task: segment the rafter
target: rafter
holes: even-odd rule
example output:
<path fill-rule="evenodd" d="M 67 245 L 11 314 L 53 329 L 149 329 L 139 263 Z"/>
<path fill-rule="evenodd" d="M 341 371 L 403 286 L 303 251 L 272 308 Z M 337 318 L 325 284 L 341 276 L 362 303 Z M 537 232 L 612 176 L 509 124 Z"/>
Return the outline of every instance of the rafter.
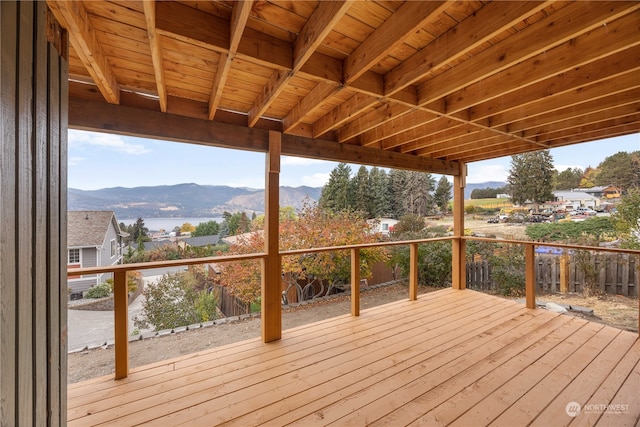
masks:
<path fill-rule="evenodd" d="M 225 85 L 235 56 L 250 14 L 253 4 L 253 0 L 234 1 L 230 26 L 229 47 L 228 52 L 221 53 L 219 60 L 218 68 L 216 73 L 209 103 L 209 120 L 213 120 L 220 103 Z"/>
<path fill-rule="evenodd" d="M 167 112 L 167 98 L 166 85 L 164 75 L 164 69 L 159 37 L 157 34 L 155 24 L 155 0 L 143 0 L 143 6 L 152 59 L 158 95 L 161 112 Z"/>
<path fill-rule="evenodd" d="M 118 82 L 106 57 L 103 52 L 88 15 L 84 7 L 80 1 L 75 0 L 70 1 L 50 3 L 50 7 L 54 15 L 59 22 L 65 23 L 69 33 L 70 40 L 77 54 L 99 89 L 105 100 L 113 104 L 118 104 L 120 91 Z"/>

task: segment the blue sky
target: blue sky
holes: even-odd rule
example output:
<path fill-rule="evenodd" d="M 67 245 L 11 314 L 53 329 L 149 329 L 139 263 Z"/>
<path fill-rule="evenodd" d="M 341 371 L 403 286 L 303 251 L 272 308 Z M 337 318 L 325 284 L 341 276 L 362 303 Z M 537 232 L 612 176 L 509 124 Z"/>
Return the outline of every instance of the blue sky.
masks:
<path fill-rule="evenodd" d="M 69 187 L 88 190 L 120 186 L 125 187 L 168 185 L 183 183 L 195 183 L 205 185 L 227 185 L 237 187 L 264 188 L 264 174 L 265 154 L 217 148 L 108 134 L 69 130 L 68 179 Z M 597 166 L 606 157 L 621 151 L 640 151 L 640 135 L 631 135 L 550 150 L 557 170 L 575 167 Z M 325 185 L 331 171 L 337 163 L 290 157 L 282 157 L 280 185 L 297 187 L 303 185 L 319 187 Z M 510 166 L 510 156 L 493 160 L 469 163 L 467 183 L 475 183 L 506 180 Z M 352 169 L 355 174 L 359 165 L 353 165 Z"/>

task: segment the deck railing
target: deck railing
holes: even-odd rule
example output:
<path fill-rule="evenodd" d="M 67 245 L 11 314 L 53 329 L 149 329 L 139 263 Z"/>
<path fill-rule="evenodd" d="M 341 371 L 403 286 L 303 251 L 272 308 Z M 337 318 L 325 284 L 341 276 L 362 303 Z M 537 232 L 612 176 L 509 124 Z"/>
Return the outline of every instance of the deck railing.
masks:
<path fill-rule="evenodd" d="M 535 297 L 535 247 L 540 246 L 579 250 L 611 252 L 640 256 L 640 251 L 634 250 L 541 242 L 476 237 L 472 236 L 456 237 L 448 236 L 444 237 L 404 241 L 387 241 L 372 243 L 281 251 L 279 257 L 333 251 L 350 251 L 351 261 L 351 314 L 357 317 L 360 313 L 360 273 L 359 269 L 360 251 L 366 248 L 409 245 L 410 253 L 409 290 L 408 295 L 409 300 L 416 300 L 418 292 L 418 245 L 441 241 L 450 241 L 471 240 L 495 243 L 525 245 L 525 293 L 526 307 L 532 309 L 536 307 Z M 246 260 L 257 259 L 264 263 L 268 254 L 262 253 L 231 255 L 142 263 L 137 263 L 75 269 L 68 271 L 68 277 L 86 274 L 113 273 L 114 277 L 114 325 L 115 379 L 127 378 L 128 370 L 128 311 L 127 272 L 170 267 L 176 267 L 214 263 L 223 263 Z M 636 278 L 640 283 L 640 262 L 636 262 Z M 640 329 L 640 311 L 639 313 L 639 331 Z"/>

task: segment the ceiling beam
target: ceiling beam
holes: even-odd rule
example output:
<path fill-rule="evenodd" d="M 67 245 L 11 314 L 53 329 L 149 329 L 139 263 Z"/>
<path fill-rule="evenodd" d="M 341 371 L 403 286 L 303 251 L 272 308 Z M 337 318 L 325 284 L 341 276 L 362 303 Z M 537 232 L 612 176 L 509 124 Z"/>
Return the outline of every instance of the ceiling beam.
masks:
<path fill-rule="evenodd" d="M 349 85 L 385 57 L 389 55 L 392 50 L 400 45 L 411 35 L 427 23 L 431 19 L 436 19 L 448 5 L 446 1 L 432 1 L 426 2 L 410 1 L 405 3 L 399 8 L 352 52 L 344 61 L 343 69 L 345 85 Z"/>
<path fill-rule="evenodd" d="M 70 128 L 143 137 L 249 151 L 268 152 L 268 130 L 253 128 L 129 107 L 112 105 L 102 102 L 72 98 L 69 102 L 69 124 Z M 304 157 L 325 160 L 422 171 L 452 175 L 459 173 L 459 166 L 457 162 L 436 160 L 389 151 L 384 151 L 325 140 L 289 135 L 282 135 L 282 155 Z"/>
<path fill-rule="evenodd" d="M 155 12 L 156 0 L 143 0 L 143 6 L 150 48 L 159 101 L 161 112 L 167 112 L 167 98 L 166 85 L 164 75 L 164 69 L 159 37 L 156 31 L 155 22 Z"/>
<path fill-rule="evenodd" d="M 324 82 L 320 82 L 299 102 L 296 105 L 283 119 L 283 128 L 284 132 L 288 132 L 302 122 L 302 119 L 307 115 L 312 113 L 321 107 L 323 101 L 337 92 L 341 87 L 337 85 Z"/>
<path fill-rule="evenodd" d="M 284 89 L 290 80 L 305 64 L 349 8 L 353 2 L 341 1 L 328 1 L 320 2 L 311 16 L 307 21 L 295 41 L 292 48 L 293 62 L 291 71 L 285 74 L 279 70 L 275 71 L 259 97 L 255 101 L 248 115 L 248 125 L 252 127 Z"/>
<path fill-rule="evenodd" d="M 50 2 L 49 6 L 57 20 L 67 28 L 70 40 L 77 54 L 99 89 L 105 100 L 113 104 L 118 104 L 120 91 L 119 84 L 107 59 L 102 49 L 85 8 L 79 0 L 58 2 Z"/>
<path fill-rule="evenodd" d="M 253 4 L 253 0 L 234 1 L 231 17 L 230 27 L 229 46 L 228 52 L 221 53 L 209 103 L 209 120 L 213 120 L 220 103 L 225 85 L 235 56 L 251 12 Z"/>

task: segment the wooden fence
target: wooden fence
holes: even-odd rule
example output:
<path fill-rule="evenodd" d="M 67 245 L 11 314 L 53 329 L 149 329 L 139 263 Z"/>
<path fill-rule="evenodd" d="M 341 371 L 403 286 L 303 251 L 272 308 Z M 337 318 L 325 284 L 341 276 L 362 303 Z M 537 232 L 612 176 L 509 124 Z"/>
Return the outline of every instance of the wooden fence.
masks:
<path fill-rule="evenodd" d="M 603 293 L 616 294 L 632 297 L 638 297 L 639 279 L 636 272 L 636 265 L 638 257 L 625 254 L 609 254 L 599 253 L 586 256 L 582 254 L 562 255 L 536 255 L 536 289 L 541 292 L 582 292 L 591 280 L 593 287 Z M 466 272 L 467 276 L 467 286 L 472 289 L 487 290 L 497 290 L 496 284 L 492 281 L 491 264 L 486 260 L 480 260 L 467 264 Z"/>
<path fill-rule="evenodd" d="M 231 294 L 225 286 L 215 285 L 213 289 L 216 295 L 218 302 L 218 307 L 223 314 L 227 317 L 237 316 L 250 313 L 250 305 L 240 300 Z"/>

